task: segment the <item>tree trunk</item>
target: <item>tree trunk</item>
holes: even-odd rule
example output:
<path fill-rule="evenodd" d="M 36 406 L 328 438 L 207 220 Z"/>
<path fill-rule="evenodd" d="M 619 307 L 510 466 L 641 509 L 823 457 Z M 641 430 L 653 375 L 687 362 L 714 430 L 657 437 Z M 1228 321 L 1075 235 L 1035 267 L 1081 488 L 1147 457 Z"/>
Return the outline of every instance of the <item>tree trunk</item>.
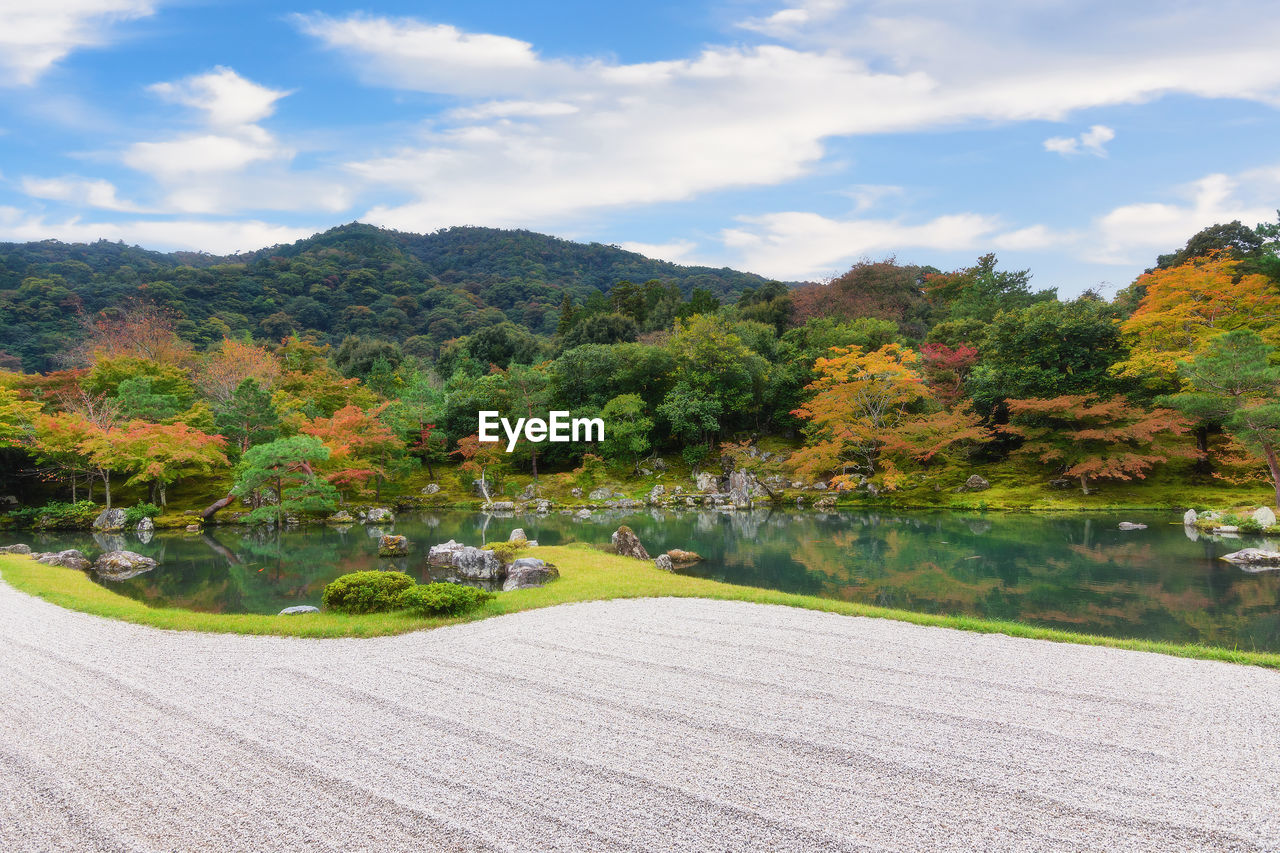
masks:
<path fill-rule="evenodd" d="M 1280 460 L 1277 456 L 1277 450 L 1275 446 L 1270 444 L 1264 444 L 1263 448 L 1266 459 L 1272 480 L 1275 493 L 1275 500 L 1276 508 L 1280 510 Z"/>
<path fill-rule="evenodd" d="M 157 480 L 157 488 L 159 500 L 159 505 L 162 507 L 167 507 L 167 492 L 166 487 L 163 481 Z"/>
<path fill-rule="evenodd" d="M 235 500 L 235 496 L 229 493 L 225 497 L 220 499 L 212 504 L 201 513 L 201 517 L 205 520 L 211 519 L 215 513 L 229 505 Z"/>
<path fill-rule="evenodd" d="M 1079 478 L 1083 494 L 1087 496 L 1090 494 L 1087 477 L 1082 474 Z"/>
<path fill-rule="evenodd" d="M 104 483 L 105 499 L 105 509 L 110 511 L 111 507 L 110 472 L 108 470 L 104 470 L 101 475 Z"/>

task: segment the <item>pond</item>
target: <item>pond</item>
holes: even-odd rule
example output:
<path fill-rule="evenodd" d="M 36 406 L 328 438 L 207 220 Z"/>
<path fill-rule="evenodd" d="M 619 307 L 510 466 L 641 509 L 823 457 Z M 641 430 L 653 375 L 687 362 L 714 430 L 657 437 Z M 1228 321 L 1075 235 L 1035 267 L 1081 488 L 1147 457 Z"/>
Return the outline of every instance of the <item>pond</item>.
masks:
<path fill-rule="evenodd" d="M 281 531 L 215 526 L 202 533 L 160 532 L 144 544 L 132 533 L 111 537 L 71 532 L 0 531 L 0 544 L 25 542 L 37 550 L 81 549 L 92 557 L 103 550 L 122 547 L 156 558 L 161 566 L 145 575 L 104 586 L 150 604 L 217 612 L 275 613 L 285 606 L 319 603 L 324 586 L 341 573 L 394 566 L 426 582 L 425 552 L 430 545 L 450 539 L 474 545 L 505 540 L 516 526 L 545 545 L 579 541 L 605 544 L 618 524 L 631 525 L 652 554 L 678 547 L 697 551 L 707 559 L 687 572 L 733 583 L 933 613 L 968 614 L 1104 635 L 1280 651 L 1280 571 L 1247 572 L 1218 558 L 1245 546 L 1276 547 L 1257 537 L 1234 539 L 1200 536 L 1174 523 L 1174 513 L 1076 514 L 966 514 L 931 512 L 676 512 L 646 509 L 598 512 L 585 522 L 566 515 L 501 517 L 457 511 L 402 515 L 393 530 L 410 538 L 413 547 L 409 558 L 393 561 L 377 558 L 377 529 L 310 527 Z M 1148 530 L 1119 531 L 1120 520 L 1148 523 Z"/>

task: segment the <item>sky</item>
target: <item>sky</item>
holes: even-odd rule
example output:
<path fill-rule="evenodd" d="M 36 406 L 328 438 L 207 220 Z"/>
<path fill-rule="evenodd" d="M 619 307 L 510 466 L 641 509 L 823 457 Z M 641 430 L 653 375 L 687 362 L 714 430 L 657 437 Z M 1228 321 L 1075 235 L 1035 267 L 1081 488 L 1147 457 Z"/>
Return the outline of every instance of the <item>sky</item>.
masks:
<path fill-rule="evenodd" d="M 375 4 L 176 0 L 0 0 L 0 240 L 118 240 L 160 250 L 249 251 L 357 220 L 415 233 L 457 225 L 525 228 L 570 239 L 613 244 L 678 263 L 733 267 L 788 281 L 826 280 L 861 260 L 886 258 L 955 270 L 993 251 L 1005 268 L 1032 270 L 1034 284 L 1070 296 L 1091 288 L 1110 295 L 1201 228 L 1219 221 L 1274 222 L 1280 194 L 1280 18 L 1265 1 L 1095 0 L 720 0 L 679 2 L 484 0 Z"/>

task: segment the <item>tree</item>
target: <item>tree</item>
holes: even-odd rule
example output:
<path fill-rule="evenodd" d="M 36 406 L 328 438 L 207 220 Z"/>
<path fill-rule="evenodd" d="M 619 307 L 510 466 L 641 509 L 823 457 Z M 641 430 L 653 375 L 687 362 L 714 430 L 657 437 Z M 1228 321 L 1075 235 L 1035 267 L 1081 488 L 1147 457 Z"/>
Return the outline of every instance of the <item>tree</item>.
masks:
<path fill-rule="evenodd" d="M 415 370 L 409 374 L 397 397 L 393 399 L 383 413 L 383 420 L 402 437 L 406 437 L 410 450 L 417 454 L 426 468 L 430 477 L 435 478 L 432 462 L 439 450 L 438 423 L 443 419 L 445 394 L 438 379 L 433 374 Z"/>
<path fill-rule="evenodd" d="M 1270 363 L 1276 351 L 1252 330 L 1240 329 L 1217 337 L 1192 362 L 1180 366 L 1180 376 L 1190 390 L 1171 396 L 1167 401 L 1192 417 L 1219 423 L 1247 450 L 1265 461 L 1275 491 L 1276 505 L 1280 510 L 1280 368 Z"/>
<path fill-rule="evenodd" d="M 715 401 L 721 414 L 732 415 L 743 421 L 759 414 L 768 375 L 768 364 L 759 355 L 748 348 L 739 336 L 728 330 L 723 322 L 710 315 L 698 315 L 677 323 L 667 346 L 673 357 L 673 381 L 686 384 L 692 393 Z"/>
<path fill-rule="evenodd" d="M 329 450 L 326 480 L 333 484 L 347 486 L 362 484 L 374 479 L 376 486 L 376 495 L 380 498 L 380 486 L 386 476 L 388 459 L 404 451 L 404 443 L 392 430 L 378 419 L 385 405 L 366 411 L 354 406 L 348 406 L 339 410 L 330 418 L 316 418 L 302 427 L 301 433 L 321 439 Z"/>
<path fill-rule="evenodd" d="M 493 475 L 494 485 L 498 485 L 506 467 L 506 455 L 500 442 L 480 442 L 477 433 L 458 439 L 457 448 L 452 454 L 460 458 L 459 471 L 466 476 L 481 483 L 486 502 L 492 500 L 490 489 L 490 476 Z"/>
<path fill-rule="evenodd" d="M 81 363 L 103 358 L 129 357 L 164 364 L 180 364 L 189 360 L 192 348 L 189 343 L 180 339 L 176 331 L 178 319 L 176 313 L 152 304 L 130 300 L 87 320 L 82 341 L 75 351 Z"/>
<path fill-rule="evenodd" d="M 974 266 L 947 274 L 933 274 L 926 276 L 925 288 L 929 298 L 944 315 L 939 319 L 956 321 L 969 319 L 990 322 L 1001 310 L 1012 310 L 1055 299 L 1055 290 L 1030 291 L 1030 270 L 1014 271 L 996 270 L 997 259 L 993 253 L 980 257 Z"/>
<path fill-rule="evenodd" d="M 18 393 L 12 389 L 0 386 L 0 447 L 15 447 L 23 444 L 29 436 L 28 430 L 31 423 L 42 410 L 38 402 L 20 399 Z"/>
<path fill-rule="evenodd" d="M 251 343 L 227 338 L 219 346 L 208 353 L 196 372 L 197 385 L 203 395 L 216 403 L 228 403 L 246 380 L 253 380 L 260 389 L 268 392 L 273 389 L 280 376 L 281 366 L 277 356 L 265 348 Z"/>
<path fill-rule="evenodd" d="M 1024 440 L 1016 454 L 1031 457 L 1044 464 L 1052 465 L 1062 476 L 1079 480 L 1083 493 L 1090 494 L 1090 480 L 1106 479 L 1121 480 L 1143 479 L 1153 466 L 1179 456 L 1191 456 L 1191 452 L 1167 440 L 1188 432 L 1189 425 L 1181 415 L 1168 409 L 1147 410 L 1131 404 L 1119 397 L 1101 397 L 1090 393 L 1042 399 L 1007 400 L 1011 423 L 997 429 Z"/>
<path fill-rule="evenodd" d="M 705 394 L 686 381 L 682 380 L 673 385 L 656 412 L 670 424 L 671 433 L 683 442 L 682 455 L 691 466 L 697 468 L 709 453 L 711 438 L 720 432 L 720 419 L 723 414 L 722 402 L 717 398 Z"/>
<path fill-rule="evenodd" d="M 559 317 L 556 332 L 557 336 L 564 337 L 573 327 L 577 321 L 578 317 L 578 312 L 570 295 L 566 292 L 562 297 Z"/>
<path fill-rule="evenodd" d="M 585 344 L 612 344 L 637 340 L 639 328 L 634 318 L 621 313 L 603 313 L 589 316 L 579 320 L 563 338 L 563 348 L 567 350 Z"/>
<path fill-rule="evenodd" d="M 829 357 L 818 359 L 815 365 L 816 379 L 806 388 L 813 396 L 793 413 L 805 421 L 806 445 L 791 457 L 797 475 L 808 478 L 839 470 L 838 480 L 848 479 L 850 469 L 860 468 L 874 475 L 887 435 L 920 410 L 931 398 L 919 372 L 919 354 L 897 344 L 888 344 L 868 353 L 858 346 L 833 348 Z"/>
<path fill-rule="evenodd" d="M 932 394 L 947 410 L 960 400 L 964 393 L 964 385 L 970 371 L 978 361 L 978 348 L 963 343 L 953 348 L 942 344 L 926 343 L 920 346 L 921 372 Z"/>
<path fill-rule="evenodd" d="M 1146 289 L 1138 309 L 1120 325 L 1121 335 L 1130 348 L 1130 357 L 1111 368 L 1117 376 L 1138 381 L 1154 391 L 1180 391 L 1179 365 L 1198 356 L 1213 338 L 1236 329 L 1251 329 L 1259 333 L 1270 346 L 1280 343 L 1280 288 L 1263 275 L 1239 275 L 1238 262 L 1222 252 L 1192 259 L 1182 265 L 1145 274 L 1136 282 Z"/>
<path fill-rule="evenodd" d="M 654 427 L 652 419 L 645 417 L 645 403 L 637 394 L 624 394 L 609 400 L 600 413 L 607 426 L 605 438 L 602 447 L 611 457 L 630 459 L 634 468 L 638 468 L 640 459 L 651 447 L 650 436 Z"/>
<path fill-rule="evenodd" d="M 328 459 L 331 452 L 319 438 L 307 435 L 297 435 L 252 447 L 244 453 L 236 470 L 236 483 L 232 491 L 233 496 L 249 498 L 254 508 L 249 516 L 251 520 L 281 522 L 287 514 L 299 512 L 332 512 L 336 506 L 338 495 L 333 487 L 318 476 L 314 467 Z M 263 501 L 262 490 L 267 487 L 274 488 L 278 501 L 274 506 Z"/>
<path fill-rule="evenodd" d="M 187 407 L 182 399 L 172 394 L 157 393 L 153 388 L 154 380 L 147 376 L 136 376 L 121 381 L 117 389 L 116 397 L 122 418 L 129 420 L 141 420 L 156 422 L 167 420 L 175 417 Z"/>
<path fill-rule="evenodd" d="M 115 439 L 116 451 L 120 467 L 134 474 L 125 485 L 148 483 L 151 487 L 151 499 L 161 506 L 167 505 L 167 486 L 184 476 L 209 475 L 216 469 L 227 465 L 228 461 L 222 450 L 227 442 L 222 436 L 207 434 L 181 423 L 163 424 L 134 421 L 126 426 Z"/>
<path fill-rule="evenodd" d="M 271 395 L 254 378 L 244 378 L 227 401 L 219 405 L 215 413 L 215 422 L 217 430 L 242 453 L 251 446 L 272 440 L 277 436 L 280 420 L 272 401 Z"/>

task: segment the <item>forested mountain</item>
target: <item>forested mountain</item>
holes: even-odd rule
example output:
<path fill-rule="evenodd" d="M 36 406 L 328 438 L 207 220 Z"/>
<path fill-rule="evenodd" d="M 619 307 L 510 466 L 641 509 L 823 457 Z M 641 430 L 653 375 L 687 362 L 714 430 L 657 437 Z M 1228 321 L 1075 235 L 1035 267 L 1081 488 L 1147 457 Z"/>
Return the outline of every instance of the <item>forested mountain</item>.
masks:
<path fill-rule="evenodd" d="M 0 363 L 29 370 L 47 370 L 59 365 L 58 357 L 81 335 L 84 318 L 140 300 L 175 312 L 180 335 L 200 347 L 244 333 L 275 342 L 292 333 L 314 332 L 318 340 L 335 343 L 350 335 L 378 337 L 404 344 L 412 351 L 435 353 L 443 342 L 508 320 L 538 335 L 555 333 L 566 293 L 575 304 L 597 301 L 622 280 L 642 284 L 656 279 L 688 299 L 698 289 L 719 301 L 732 302 L 745 290 L 764 284 L 765 278 L 732 270 L 676 265 L 603 244 L 583 244 L 525 231 L 460 226 L 425 235 L 395 232 L 355 222 L 294 243 L 226 257 L 185 252 L 165 254 L 114 243 L 66 244 L 55 241 L 0 245 L 0 352 Z"/>

